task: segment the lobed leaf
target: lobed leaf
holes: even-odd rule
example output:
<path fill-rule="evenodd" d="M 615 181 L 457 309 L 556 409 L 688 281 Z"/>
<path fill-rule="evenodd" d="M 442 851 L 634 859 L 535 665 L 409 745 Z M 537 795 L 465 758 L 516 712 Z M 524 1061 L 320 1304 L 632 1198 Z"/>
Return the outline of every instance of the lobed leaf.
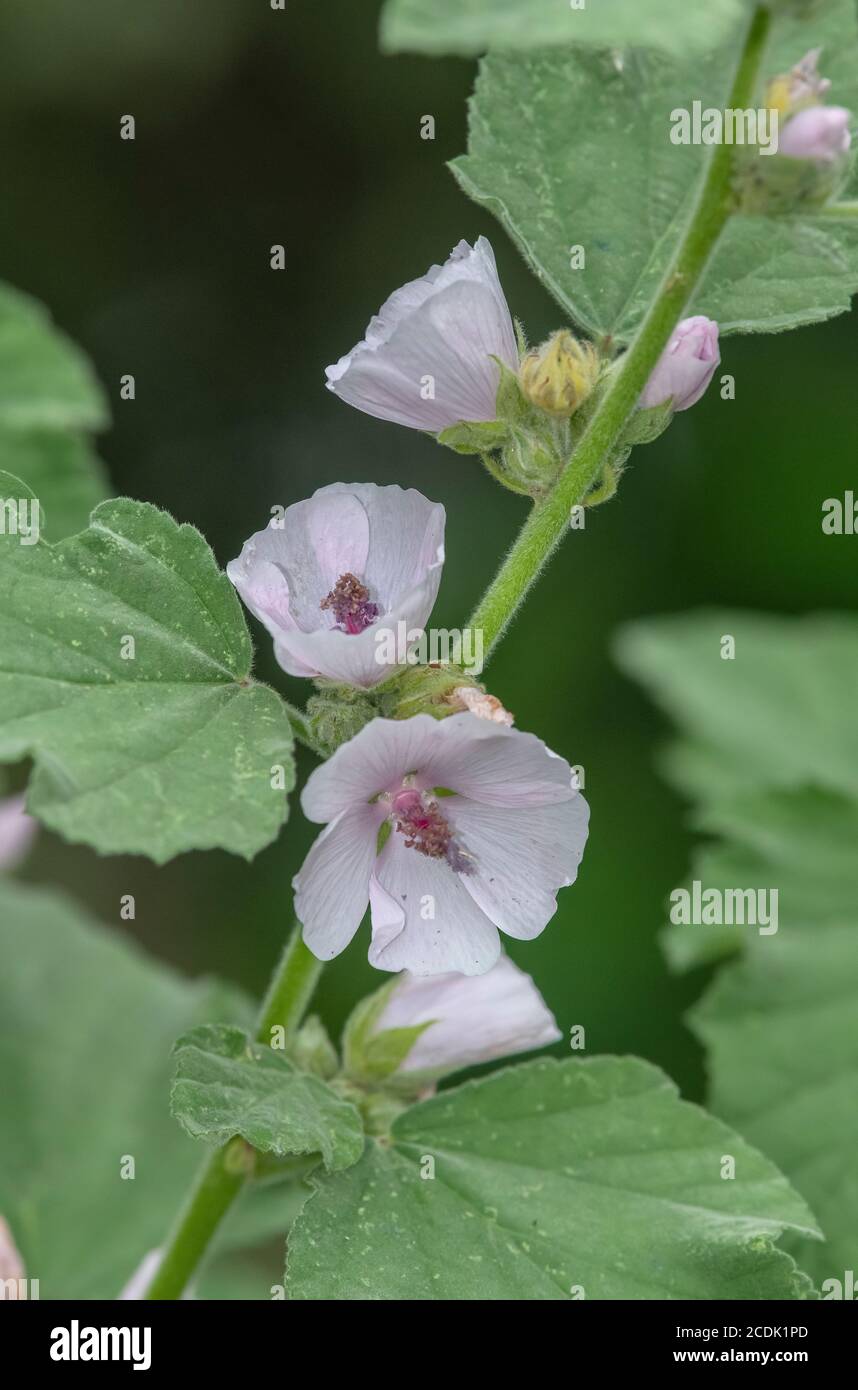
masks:
<path fill-rule="evenodd" d="M 171 1098 L 173 1115 L 191 1136 L 217 1145 L 238 1134 L 258 1150 L 279 1156 L 320 1153 L 330 1172 L 345 1168 L 358 1161 L 363 1150 L 363 1126 L 357 1110 L 317 1077 L 300 1071 L 283 1053 L 251 1041 L 243 1030 L 228 1025 L 208 1024 L 185 1034 L 175 1045 L 176 1069 Z"/>
<path fill-rule="evenodd" d="M 22 545 L 14 533 L 0 537 L 0 758 L 10 761 L 30 754 L 36 763 L 27 806 L 34 815 L 72 841 L 85 842 L 105 853 L 144 853 L 160 863 L 188 849 L 221 847 L 250 857 L 274 838 L 286 814 L 286 793 L 294 782 L 291 727 L 282 701 L 273 691 L 250 680 L 251 642 L 236 594 L 200 533 L 147 504 L 120 499 L 96 507 L 88 530 L 57 545 Z"/>
<path fill-rule="evenodd" d="M 362 1160 L 345 1173 L 319 1178 L 316 1193 L 305 1205 L 290 1234 L 287 1273 L 291 1298 L 337 1300 L 489 1300 L 794 1298 L 808 1295 L 809 1283 L 773 1242 L 785 1228 L 813 1235 L 816 1227 L 804 1204 L 773 1165 L 717 1120 L 680 1100 L 672 1083 L 659 1070 L 637 1059 L 535 1060 L 443 1093 L 403 1113 L 394 1123 L 389 1142 L 369 1141 Z M 736 1158 L 736 1179 L 721 1177 L 724 1154 Z"/>

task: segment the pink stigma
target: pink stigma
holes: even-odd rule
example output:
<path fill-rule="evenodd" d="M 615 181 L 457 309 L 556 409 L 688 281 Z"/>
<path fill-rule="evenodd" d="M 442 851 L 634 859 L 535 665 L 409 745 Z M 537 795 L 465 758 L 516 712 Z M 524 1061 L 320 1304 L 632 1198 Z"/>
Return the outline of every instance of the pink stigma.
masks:
<path fill-rule="evenodd" d="M 444 859 L 456 873 L 469 873 L 473 867 L 473 860 L 456 842 L 450 824 L 442 814 L 436 801 L 412 788 L 403 788 L 393 796 L 392 809 L 396 830 L 404 835 L 406 847 L 415 849 L 428 857 Z"/>

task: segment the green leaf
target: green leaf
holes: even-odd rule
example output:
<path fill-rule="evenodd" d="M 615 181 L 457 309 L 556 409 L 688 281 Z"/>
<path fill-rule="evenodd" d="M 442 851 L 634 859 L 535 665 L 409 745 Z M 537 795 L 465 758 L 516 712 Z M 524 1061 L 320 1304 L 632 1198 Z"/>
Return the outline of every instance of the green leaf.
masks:
<path fill-rule="evenodd" d="M 747 939 L 743 959 L 723 969 L 701 1003 L 692 1010 L 690 1022 L 707 1049 L 711 1107 L 776 1162 L 810 1203 L 828 1239 L 826 1245 L 803 1245 L 797 1258 L 818 1284 L 854 1268 L 858 1237 L 858 1187 L 854 1178 L 858 1137 L 858 917 L 853 906 L 852 915 L 833 925 L 781 923 L 777 937 Z M 820 897 L 826 893 L 825 879 L 815 880 Z"/>
<path fill-rule="evenodd" d="M 105 497 L 105 472 L 81 431 L 102 429 L 110 421 L 105 396 L 86 357 L 53 325 L 45 308 L 9 287 L 0 285 L 0 469 L 24 480 L 42 504 L 49 536 L 56 541 L 85 528 L 92 508 Z"/>
<path fill-rule="evenodd" d="M 694 967 L 717 963 L 741 949 L 747 936 L 757 928 L 751 925 L 710 922 L 678 922 L 670 919 L 659 937 L 670 967 L 678 973 Z M 691 874 L 682 886 L 689 894 L 696 880 L 703 891 L 716 890 L 722 893 L 735 888 L 767 891 L 777 884 L 772 880 L 772 866 L 740 845 L 705 846 L 693 855 Z"/>
<path fill-rule="evenodd" d="M 106 478 L 103 466 L 87 441 L 78 435 L 45 428 L 35 428 L 23 431 L 0 426 L 0 469 L 23 480 L 41 504 L 47 536 L 56 541 L 85 529 L 92 510 L 106 495 Z"/>
<path fill-rule="evenodd" d="M 829 924 L 851 920 L 858 897 L 858 804 L 847 797 L 808 788 L 790 792 L 762 792 L 719 804 L 697 818 L 700 829 L 730 836 L 726 843 L 707 844 L 695 853 L 690 880 L 698 880 L 704 888 L 777 890 L 779 919 L 806 924 Z M 662 933 L 662 943 L 672 967 L 679 971 L 720 960 L 745 945 L 757 933 L 754 926 L 672 924 Z"/>
<path fill-rule="evenodd" d="M 774 1166 L 713 1117 L 679 1099 L 674 1085 L 657 1069 L 637 1059 L 599 1058 L 589 1061 L 535 1060 L 451 1090 L 408 1110 L 394 1122 L 390 1142 L 369 1141 L 362 1161 L 345 1173 L 320 1180 L 290 1234 L 287 1272 L 291 1298 L 334 1300 L 560 1300 L 583 1296 L 589 1299 L 711 1299 L 792 1298 L 807 1295 L 808 1283 L 773 1242 L 786 1227 L 814 1234 L 813 1218 Z M 736 1158 L 736 1179 L 721 1178 L 723 1155 Z M 435 1178 L 421 1177 L 432 1158 Z"/>
<path fill-rule="evenodd" d="M 690 5 L 684 0 L 588 0 L 583 8 L 573 8 L 568 0 L 388 0 L 382 15 L 381 42 L 386 52 L 412 51 L 430 54 L 452 53 L 471 57 L 490 47 L 527 50 L 557 44 L 580 43 L 615 46 L 659 46 L 683 53 L 690 45 L 718 43 L 745 12 L 741 0 L 706 0 L 705 5 Z"/>
<path fill-rule="evenodd" d="M 797 788 L 810 784 L 846 795 L 858 795 L 858 727 L 854 716 L 858 677 L 858 618 L 846 613 L 793 619 L 731 611 L 707 611 L 649 620 L 625 628 L 615 648 L 620 666 L 643 684 L 692 742 L 694 758 L 670 762 L 683 787 L 707 805 L 758 787 Z M 723 637 L 735 638 L 735 659 L 721 658 Z"/>
<path fill-rule="evenodd" d="M 747 852 L 768 866 L 769 876 L 781 890 L 781 904 L 794 920 L 822 923 L 844 918 L 858 901 L 858 803 L 844 796 L 812 788 L 795 791 L 758 793 L 729 802 L 722 802 L 701 812 L 697 822 L 702 830 L 739 840 Z M 819 883 L 825 883 L 825 894 L 816 890 Z"/>
<path fill-rule="evenodd" d="M 702 145 L 674 145 L 670 139 L 670 113 L 700 100 L 702 108 L 727 106 L 739 45 L 732 42 L 704 59 L 673 59 L 649 51 L 603 52 L 572 46 L 527 54 L 491 53 L 482 63 L 470 110 L 468 154 L 451 165 L 465 193 L 494 213 L 570 319 L 597 335 L 610 334 L 618 344 L 631 340 L 674 256 L 712 149 Z M 736 216 L 731 219 L 687 311 L 718 319 L 722 331 L 774 331 L 824 319 L 848 309 L 858 285 L 858 219 L 839 220 L 821 209 L 793 217 Z M 853 0 L 835 0 L 814 21 L 811 35 L 800 21 L 779 18 L 767 61 L 767 76 L 789 69 L 812 44 L 823 44 L 823 69 L 831 79 L 833 102 L 858 109 L 858 31 Z M 587 263 L 579 269 L 569 250 L 583 245 Z"/>
<path fill-rule="evenodd" d="M 176 1069 L 171 1098 L 173 1114 L 191 1136 L 217 1145 L 238 1134 L 255 1148 L 279 1156 L 320 1153 L 328 1170 L 337 1171 L 357 1162 L 363 1150 L 363 1127 L 357 1110 L 317 1077 L 300 1071 L 279 1051 L 251 1041 L 243 1030 L 225 1025 L 200 1026 L 179 1039 L 175 1046 Z"/>
<path fill-rule="evenodd" d="M 640 624 L 627 631 L 620 645 L 625 666 L 644 678 L 694 741 L 671 765 L 703 801 L 700 828 L 728 838 L 698 855 L 693 873 L 705 887 L 778 890 L 778 933 L 762 936 L 752 927 L 672 926 L 664 939 L 674 966 L 704 963 L 741 947 L 741 959 L 724 967 L 691 1015 L 691 1024 L 707 1048 L 712 1108 L 775 1161 L 811 1205 L 828 1239 L 824 1246 L 799 1247 L 800 1262 L 820 1283 L 853 1269 L 858 1233 L 858 1191 L 854 1179 L 858 1082 L 858 805 L 856 794 L 854 709 L 858 678 L 858 623 L 848 616 L 791 619 L 709 614 Z M 736 637 L 736 660 L 712 664 L 711 652 L 727 631 Z"/>
<path fill-rule="evenodd" d="M 23 1257 L 28 1277 L 39 1278 L 41 1299 L 114 1299 L 148 1251 L 161 1244 L 199 1164 L 200 1151 L 176 1125 L 169 1112 L 170 1051 L 175 1036 L 214 1014 L 246 1023 L 252 1005 L 235 990 L 210 981 L 189 982 L 153 960 L 117 934 L 100 927 L 63 896 L 2 880 L 0 886 L 0 1072 L 0 1210 Z M 222 1248 L 241 1246 L 285 1231 L 296 1209 L 293 1191 L 265 1189 L 248 1192 L 224 1226 Z M 134 1160 L 134 1177 L 122 1177 L 123 1155 Z"/>
<path fill-rule="evenodd" d="M 162 862 L 187 849 L 221 847 L 250 857 L 274 838 L 286 814 L 286 793 L 294 781 L 291 730 L 283 702 L 273 691 L 250 680 L 251 641 L 234 591 L 199 532 L 147 504 L 118 499 L 97 506 L 88 530 L 57 545 L 20 545 L 15 535 L 0 536 L 0 756 L 8 762 L 31 753 L 36 765 L 28 802 L 29 811 L 70 840 L 87 843 L 105 853 L 137 852 Z M 272 768 L 283 768 L 283 788 L 272 789 Z"/>
<path fill-rule="evenodd" d="M 0 427 L 21 430 L 45 428 L 64 430 L 99 430 L 108 423 L 109 415 L 103 392 L 85 356 L 53 325 L 47 312 L 32 299 L 5 285 L 0 285 Z"/>

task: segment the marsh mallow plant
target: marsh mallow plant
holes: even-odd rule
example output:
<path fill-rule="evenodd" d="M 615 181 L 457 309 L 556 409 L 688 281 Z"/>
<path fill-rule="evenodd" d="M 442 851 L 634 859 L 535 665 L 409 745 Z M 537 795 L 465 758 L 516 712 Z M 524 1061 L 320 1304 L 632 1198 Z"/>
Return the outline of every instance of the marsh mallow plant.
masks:
<path fill-rule="evenodd" d="M 489 239 L 460 240 L 447 259 L 392 292 L 356 346 L 327 369 L 327 387 L 343 404 L 436 439 L 434 480 L 480 464 L 527 509 L 520 531 L 459 631 L 480 634 L 480 663 L 425 659 L 444 564 L 444 509 L 419 490 L 344 480 L 247 522 L 249 538 L 223 574 L 201 534 L 150 505 L 126 499 L 99 502 L 86 529 L 25 547 L 0 533 L 0 647 L 7 662 L 0 713 L 4 757 L 33 759 L 28 813 L 75 843 L 163 862 L 184 851 L 219 848 L 251 858 L 279 835 L 296 780 L 294 742 L 318 759 L 299 794 L 302 813 L 319 830 L 290 889 L 283 882 L 271 913 L 297 920 L 252 1031 L 240 1009 L 203 1024 L 198 993 L 174 1048 L 173 1116 L 208 1152 L 170 1231 L 142 1231 L 108 1294 L 178 1300 L 198 1278 L 224 1218 L 241 1192 L 276 1183 L 289 1195 L 288 1273 L 275 1298 L 493 1299 L 807 1297 L 811 1280 L 775 1243 L 780 1233 L 818 1236 L 816 1220 L 770 1159 L 713 1116 L 683 1102 L 659 1069 L 635 1058 L 536 1057 L 451 1086 L 449 1075 L 571 1038 L 584 1051 L 586 1028 L 559 1008 L 586 1012 L 587 968 L 540 994 L 527 972 L 543 931 L 575 934 L 590 810 L 581 792 L 574 701 L 557 691 L 565 715 L 549 749 L 517 694 L 517 726 L 481 672 L 567 533 L 572 514 L 599 532 L 593 509 L 618 495 L 631 456 L 694 406 L 700 426 L 716 433 L 731 396 L 716 389 L 730 333 L 794 329 L 846 310 L 858 281 L 849 114 L 858 100 L 858 37 L 851 3 L 695 6 L 667 25 L 658 0 L 616 3 L 606 51 L 596 55 L 563 5 L 552 9 L 550 36 L 531 52 L 526 0 L 511 0 L 520 38 L 497 46 L 494 8 L 481 7 L 463 34 L 459 5 L 388 0 L 384 31 L 403 46 L 486 50 L 472 102 L 468 153 L 451 166 L 465 194 L 494 213 L 557 306 L 553 331 L 534 347 L 509 307 Z M 679 148 L 669 138 L 675 91 L 696 92 L 720 110 L 770 109 L 781 126 L 778 154 L 718 144 Z M 308 1009 L 325 962 L 352 950 L 382 974 L 335 1041 Z M 282 670 L 311 684 L 302 709 L 255 679 L 243 604 L 260 623 Z M 15 801 L 0 815 L 0 855 L 11 865 L 31 834 Z M 630 849 L 600 817 L 596 788 L 591 839 L 623 869 Z M 86 401 L 71 421 L 103 419 L 91 381 L 67 369 Z M 377 660 L 378 636 L 404 628 L 407 640 L 395 662 Z M 7 1227 L 16 1252 L 40 1223 L 30 1209 Z M 25 480 L 3 477 L 0 495 L 34 500 Z M 569 624 L 599 594 L 569 595 Z M 540 657 L 527 679 L 551 681 L 550 664 Z M 143 1181 L 129 1189 L 128 1206 L 148 1201 Z"/>

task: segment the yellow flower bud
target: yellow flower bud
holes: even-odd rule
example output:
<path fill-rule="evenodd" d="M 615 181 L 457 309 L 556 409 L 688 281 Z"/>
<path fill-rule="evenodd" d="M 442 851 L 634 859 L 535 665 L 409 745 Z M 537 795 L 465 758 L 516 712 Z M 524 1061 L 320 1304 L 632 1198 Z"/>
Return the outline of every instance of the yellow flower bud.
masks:
<path fill-rule="evenodd" d="M 820 103 L 831 86 L 831 81 L 820 76 L 818 69 L 818 60 L 822 49 L 817 48 L 809 51 L 789 72 L 780 74 L 770 80 L 765 89 L 764 106 L 777 112 L 780 117 L 789 117 L 804 109 Z"/>
<path fill-rule="evenodd" d="M 789 75 L 781 75 L 771 80 L 767 85 L 763 104 L 768 109 L 776 111 L 780 117 L 789 113 L 792 103 L 792 83 Z"/>
<path fill-rule="evenodd" d="M 599 356 L 590 343 L 578 341 L 569 330 L 559 330 L 538 349 L 529 352 L 524 358 L 518 371 L 523 392 L 531 403 L 547 413 L 560 417 L 571 416 L 591 392 L 599 376 Z"/>

